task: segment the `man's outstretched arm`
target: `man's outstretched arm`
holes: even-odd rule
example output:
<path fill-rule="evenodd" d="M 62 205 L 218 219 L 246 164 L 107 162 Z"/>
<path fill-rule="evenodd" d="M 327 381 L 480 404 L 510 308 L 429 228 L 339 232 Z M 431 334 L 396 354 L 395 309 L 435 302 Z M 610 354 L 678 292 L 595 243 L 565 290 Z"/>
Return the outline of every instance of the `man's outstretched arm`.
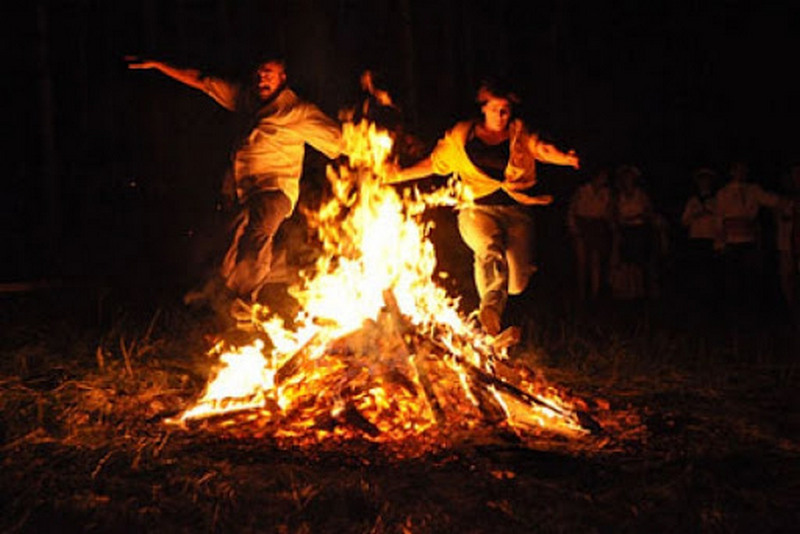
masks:
<path fill-rule="evenodd" d="M 172 78 L 186 85 L 200 90 L 204 90 L 204 76 L 200 70 L 191 68 L 182 68 L 157 60 L 149 60 L 141 59 L 135 56 L 126 56 L 125 59 L 128 63 L 128 69 L 155 69 Z"/>

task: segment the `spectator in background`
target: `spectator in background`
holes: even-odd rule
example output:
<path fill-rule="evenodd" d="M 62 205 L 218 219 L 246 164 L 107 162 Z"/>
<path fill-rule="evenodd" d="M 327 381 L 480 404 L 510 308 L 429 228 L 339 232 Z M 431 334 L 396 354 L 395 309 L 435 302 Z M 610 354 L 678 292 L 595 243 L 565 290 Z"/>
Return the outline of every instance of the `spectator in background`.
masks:
<path fill-rule="evenodd" d="M 748 167 L 744 162 L 736 161 L 731 164 L 729 171 L 730 180 L 716 193 L 717 247 L 721 251 L 725 296 L 733 307 L 731 311 L 735 317 L 741 316 L 741 312 L 748 310 L 758 313 L 763 302 L 765 286 L 763 282 L 763 258 L 759 217 L 760 210 L 765 207 L 776 209 L 783 204 L 779 195 L 766 191 L 759 185 L 748 181 Z"/>
<path fill-rule="evenodd" d="M 618 167 L 615 172 L 616 192 L 613 205 L 615 235 L 612 256 L 612 290 L 614 297 L 622 299 L 641 299 L 655 294 L 654 259 L 658 244 L 655 240 L 657 224 L 651 198 L 639 184 L 641 172 L 636 166 L 625 164 Z"/>
<path fill-rule="evenodd" d="M 567 223 L 574 246 L 578 295 L 581 300 L 589 299 L 594 300 L 606 294 L 608 287 L 609 267 L 612 243 L 612 220 L 613 216 L 611 188 L 609 182 L 610 171 L 602 167 L 592 175 L 590 180 L 579 187 L 572 197 L 568 208 Z"/>
<path fill-rule="evenodd" d="M 707 303 L 714 293 L 714 288 L 717 281 L 717 260 L 714 246 L 717 240 L 717 229 L 715 189 L 717 178 L 716 172 L 708 168 L 699 168 L 693 174 L 694 192 L 687 201 L 682 214 L 681 223 L 687 229 L 686 254 L 686 276 L 685 281 L 692 300 L 697 296 L 702 302 Z"/>
<path fill-rule="evenodd" d="M 785 302 L 791 310 L 796 310 L 798 306 L 798 277 L 800 277 L 800 164 L 795 164 L 785 177 L 786 203 L 776 212 L 777 222 L 777 248 L 779 256 L 778 260 L 781 292 Z"/>

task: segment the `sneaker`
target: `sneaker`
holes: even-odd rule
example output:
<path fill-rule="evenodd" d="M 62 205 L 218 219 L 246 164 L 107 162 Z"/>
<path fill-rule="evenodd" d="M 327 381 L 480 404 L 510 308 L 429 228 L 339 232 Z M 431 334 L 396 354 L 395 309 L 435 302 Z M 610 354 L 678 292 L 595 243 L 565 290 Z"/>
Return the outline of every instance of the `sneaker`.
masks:
<path fill-rule="evenodd" d="M 501 315 L 497 310 L 489 306 L 485 306 L 480 309 L 478 317 L 480 322 L 487 334 L 495 336 L 501 332 Z"/>
<path fill-rule="evenodd" d="M 522 329 L 518 326 L 510 326 L 496 336 L 492 344 L 495 349 L 500 349 L 513 347 L 519 345 L 522 337 Z"/>

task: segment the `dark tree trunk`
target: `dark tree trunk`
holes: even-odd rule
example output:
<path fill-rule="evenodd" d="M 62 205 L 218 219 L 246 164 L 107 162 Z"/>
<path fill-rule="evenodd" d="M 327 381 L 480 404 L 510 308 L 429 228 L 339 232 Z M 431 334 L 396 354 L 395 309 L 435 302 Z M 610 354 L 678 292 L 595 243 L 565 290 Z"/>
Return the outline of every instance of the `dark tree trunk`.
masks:
<path fill-rule="evenodd" d="M 234 54 L 232 44 L 231 15 L 228 3 L 224 0 L 218 0 L 217 7 L 217 18 L 220 32 L 220 36 L 224 50 L 222 58 L 226 65 L 231 65 L 234 58 Z"/>
<path fill-rule="evenodd" d="M 399 0 L 399 5 L 402 29 L 404 57 L 404 69 L 406 92 L 407 109 L 409 109 L 408 118 L 410 124 L 414 129 L 419 123 L 419 119 L 417 109 L 417 97 L 415 63 L 415 43 L 413 29 L 412 9 L 409 0 Z"/>
<path fill-rule="evenodd" d="M 171 108 L 175 103 L 162 102 L 157 99 L 150 99 L 147 104 L 148 121 L 151 126 L 152 139 L 146 141 L 147 150 L 153 155 L 155 169 L 166 169 L 167 151 L 172 146 L 166 129 L 164 107 Z M 144 0 L 142 10 L 144 34 L 144 47 L 148 55 L 153 55 L 157 59 L 161 59 L 158 54 L 160 44 L 159 42 L 157 0 Z"/>
<path fill-rule="evenodd" d="M 50 63 L 49 18 L 47 7 L 40 4 L 37 8 L 36 15 L 37 37 L 36 55 L 40 113 L 41 175 L 43 199 L 43 221 L 40 228 L 43 237 L 41 241 L 45 249 L 42 259 L 50 265 L 58 262 L 60 258 L 59 246 L 61 233 L 60 192 L 55 141 L 55 105 L 52 75 Z"/>

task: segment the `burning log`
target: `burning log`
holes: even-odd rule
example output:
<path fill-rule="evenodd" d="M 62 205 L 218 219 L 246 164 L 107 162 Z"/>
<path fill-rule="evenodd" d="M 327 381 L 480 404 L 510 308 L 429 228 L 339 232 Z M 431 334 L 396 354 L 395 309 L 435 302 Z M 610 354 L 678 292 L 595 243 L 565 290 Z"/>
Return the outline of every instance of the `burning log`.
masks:
<path fill-rule="evenodd" d="M 418 395 L 417 387 L 411 378 L 398 369 L 392 369 L 383 375 L 389 383 L 395 384 L 409 392 L 412 396 L 417 397 Z"/>
<path fill-rule="evenodd" d="M 375 437 L 381 434 L 380 430 L 361 414 L 361 412 L 349 401 L 343 413 L 342 418 L 346 422 L 369 436 Z"/>
<path fill-rule="evenodd" d="M 488 386 L 494 387 L 499 391 L 518 399 L 527 404 L 542 407 L 564 418 L 577 420 L 579 426 L 595 434 L 602 434 L 602 427 L 588 413 L 578 410 L 568 412 L 543 398 L 531 393 L 527 392 L 512 384 L 494 375 L 487 372 L 468 361 L 464 357 L 453 356 L 459 365 L 465 368 L 474 380 Z"/>
<path fill-rule="evenodd" d="M 275 381 L 276 385 L 280 385 L 296 374 L 307 357 L 308 348 L 313 345 L 314 340 L 316 339 L 312 338 L 290 357 L 275 373 Z"/>
<path fill-rule="evenodd" d="M 385 309 L 393 324 L 407 348 L 409 353 L 414 355 L 413 364 L 427 401 L 439 426 L 443 427 L 445 423 L 445 415 L 440 403 L 433 389 L 424 361 L 431 353 L 425 346 L 415 346 L 411 325 L 403 316 L 400 310 L 396 298 L 390 288 L 383 292 Z"/>
<path fill-rule="evenodd" d="M 499 391 L 514 397 L 527 404 L 543 407 L 565 418 L 572 418 L 573 414 L 566 412 L 561 408 L 550 402 L 533 394 L 529 393 L 506 381 L 485 371 L 461 356 L 450 354 L 454 361 L 468 372 L 470 379 L 470 391 L 477 401 L 481 413 L 488 422 L 499 422 L 506 418 L 505 412 L 493 395 L 486 391 L 486 387 L 495 388 Z M 396 298 L 391 290 L 387 289 L 383 294 L 386 309 L 412 352 L 438 356 L 440 358 L 446 358 L 449 352 L 446 347 L 437 344 L 431 338 L 424 339 L 413 333 L 413 327 L 400 311 Z M 428 400 L 441 426 L 444 421 L 444 414 L 424 370 L 419 375 Z M 580 425 L 593 432 L 600 432 L 601 426 L 584 412 L 574 414 Z M 501 347 L 518 335 L 518 332 L 509 328 L 498 337 Z"/>
<path fill-rule="evenodd" d="M 446 420 L 444 411 L 435 393 L 427 370 L 425 365 L 425 361 L 429 356 L 429 351 L 423 346 L 417 352 L 413 360 L 413 364 L 427 401 L 433 413 L 439 427 L 444 427 Z"/>

